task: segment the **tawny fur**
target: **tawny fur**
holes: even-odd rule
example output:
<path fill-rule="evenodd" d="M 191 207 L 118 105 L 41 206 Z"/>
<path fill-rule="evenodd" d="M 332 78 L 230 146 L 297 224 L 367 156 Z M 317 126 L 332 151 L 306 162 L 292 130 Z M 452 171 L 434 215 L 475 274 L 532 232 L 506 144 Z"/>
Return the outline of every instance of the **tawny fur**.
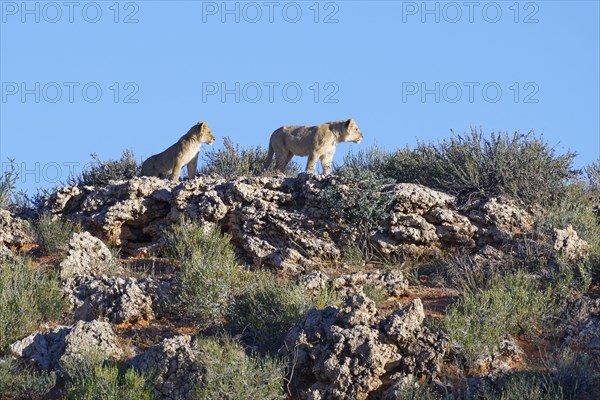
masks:
<path fill-rule="evenodd" d="M 293 156 L 308 156 L 305 172 L 314 173 L 317 160 L 321 160 L 324 175 L 330 174 L 334 154 L 338 143 L 349 142 L 360 143 L 363 137 L 356 123 L 353 119 L 331 122 L 316 126 L 284 126 L 278 129 L 271 135 L 268 154 L 263 169 L 268 169 L 275 155 L 276 169 L 283 171 Z"/>
<path fill-rule="evenodd" d="M 206 143 L 210 145 L 214 142 L 215 138 L 206 122 L 198 122 L 183 136 L 174 144 L 164 151 L 150 157 L 143 162 L 141 170 L 142 176 L 155 176 L 163 178 L 168 178 L 178 181 L 182 166 L 187 165 L 187 175 L 189 179 L 193 178 L 196 174 L 197 164 L 201 144 Z"/>

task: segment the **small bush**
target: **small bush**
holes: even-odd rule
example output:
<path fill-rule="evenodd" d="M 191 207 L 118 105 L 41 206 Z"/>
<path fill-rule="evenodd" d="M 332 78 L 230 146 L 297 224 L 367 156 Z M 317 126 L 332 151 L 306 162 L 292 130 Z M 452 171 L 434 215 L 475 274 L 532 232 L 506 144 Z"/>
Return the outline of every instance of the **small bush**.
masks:
<path fill-rule="evenodd" d="M 13 198 L 14 192 L 18 177 L 14 161 L 15 160 L 9 159 L 9 166 L 6 170 L 2 171 L 2 175 L 0 178 L 0 208 L 6 208 L 10 206 L 13 202 Z"/>
<path fill-rule="evenodd" d="M 342 169 L 338 172 L 339 182 L 329 186 L 319 194 L 326 208 L 330 210 L 334 218 L 340 218 L 345 226 L 346 233 L 353 237 L 355 245 L 360 249 L 366 258 L 371 258 L 374 254 L 374 248 L 371 242 L 371 236 L 381 229 L 380 225 L 389 214 L 389 209 L 393 196 L 385 187 L 393 182 L 388 179 L 379 178 L 374 172 L 367 170 Z"/>
<path fill-rule="evenodd" d="M 224 337 L 221 344 L 218 339 L 207 337 L 199 337 L 195 344 L 197 351 L 197 358 L 203 367 L 202 381 L 195 391 L 195 398 L 204 400 L 213 399 L 237 399 L 241 400 L 262 399 L 266 400 L 287 398 L 284 393 L 285 365 L 282 361 L 268 357 L 260 357 L 256 355 L 247 356 L 242 346 L 231 338 Z"/>
<path fill-rule="evenodd" d="M 230 137 L 225 137 L 223 147 L 218 150 L 213 150 L 206 153 L 203 159 L 205 163 L 199 171 L 203 174 L 216 174 L 228 179 L 232 179 L 244 176 L 261 176 L 263 172 L 263 167 L 267 154 L 267 150 L 259 147 L 240 148 L 239 144 L 234 144 Z M 291 160 L 284 173 L 288 175 L 297 175 L 300 171 L 299 166 Z M 273 166 L 272 166 L 265 172 L 273 172 Z"/>
<path fill-rule="evenodd" d="M 274 350 L 278 349 L 283 343 L 285 336 L 295 323 L 302 319 L 311 307 L 311 301 L 303 288 L 296 284 L 288 284 L 280 281 L 272 274 L 268 272 L 257 272 L 250 275 L 244 288 L 237 293 L 230 317 L 236 331 L 242 332 L 251 338 L 261 349 Z"/>
<path fill-rule="evenodd" d="M 196 222 L 182 217 L 179 224 L 174 226 L 172 230 L 164 233 L 166 241 L 166 255 L 180 261 L 183 268 L 181 279 L 181 289 L 180 302 L 187 315 L 202 325 L 222 324 L 232 301 L 232 294 L 238 274 L 238 269 L 233 245 L 230 242 L 230 235 L 222 234 L 217 227 L 205 229 Z"/>
<path fill-rule="evenodd" d="M 89 167 L 79 175 L 74 177 L 69 177 L 69 183 L 73 185 L 92 186 L 107 186 L 111 181 L 118 180 L 128 180 L 140 176 L 141 166 L 136 160 L 132 150 L 124 150 L 120 159 L 118 160 L 101 161 L 96 153 L 91 153 L 92 161 Z"/>
<path fill-rule="evenodd" d="M 379 304 L 383 302 L 388 298 L 386 290 L 378 286 L 372 285 L 366 285 L 363 287 L 364 293 L 368 298 L 372 300 L 377 304 Z"/>
<path fill-rule="evenodd" d="M 375 145 L 365 149 L 359 149 L 356 153 L 352 152 L 345 154 L 342 165 L 336 167 L 334 172 L 343 175 L 347 175 L 355 171 L 366 170 L 378 175 L 385 175 L 385 170 L 390 154 L 389 152 Z"/>
<path fill-rule="evenodd" d="M 41 251 L 47 254 L 59 254 L 67 251 L 69 241 L 74 233 L 78 231 L 80 227 L 68 220 L 63 220 L 48 213 L 42 213 L 37 220 L 33 222 L 33 228 L 37 242 Z"/>
<path fill-rule="evenodd" d="M 466 292 L 462 298 L 448 308 L 443 321 L 444 330 L 448 333 L 453 343 L 459 347 L 465 358 L 468 367 L 472 367 L 477 359 L 488 354 L 497 349 L 503 337 L 509 334 L 513 335 L 520 334 L 532 335 L 545 326 L 548 321 L 552 321 L 558 315 L 550 292 L 541 290 L 533 279 L 522 271 L 504 278 L 487 289 L 473 292 Z"/>
<path fill-rule="evenodd" d="M 10 344 L 32 330 L 43 321 L 58 319 L 68 308 L 67 302 L 63 297 L 58 281 L 54 276 L 46 274 L 33 268 L 30 264 L 16 257 L 3 260 L 0 267 L 0 353 L 5 352 Z"/>
<path fill-rule="evenodd" d="M 576 353 L 571 350 L 567 349 L 546 357 L 545 364 L 548 370 L 535 372 L 523 371 L 514 373 L 506 377 L 497 388 L 486 387 L 484 392 L 483 399 L 488 400 L 520 400 L 524 399 L 541 400 L 583 399 L 594 398 L 597 388 L 590 371 L 594 371 L 595 367 L 592 359 L 589 355 L 582 353 Z"/>
<path fill-rule="evenodd" d="M 328 285 L 328 286 L 318 291 L 312 299 L 312 306 L 317 309 L 320 310 L 324 309 L 329 306 L 340 308 L 344 303 L 344 297 L 332 286 Z"/>
<path fill-rule="evenodd" d="M 406 384 L 403 388 L 399 389 L 394 392 L 395 398 L 397 400 L 440 400 L 443 398 L 438 393 L 426 385 L 425 384 L 421 385 L 417 383 L 417 381 L 413 379 L 412 381 Z"/>
<path fill-rule="evenodd" d="M 127 369 L 124 373 L 120 372 L 118 367 L 114 362 L 106 360 L 99 350 L 91 350 L 85 354 L 68 357 L 61 365 L 69 378 L 66 387 L 67 398 L 77 400 L 117 399 L 122 400 L 149 400 L 154 399 L 152 387 L 143 374 L 139 374 L 132 368 Z"/>
<path fill-rule="evenodd" d="M 53 372 L 48 373 L 44 372 L 36 372 L 22 365 L 14 359 L 9 357 L 5 358 L 0 358 L 0 398 L 42 399 L 56 384 L 56 374 Z"/>
<path fill-rule="evenodd" d="M 459 134 L 437 144 L 419 144 L 415 150 L 405 149 L 399 150 L 387 158 L 383 170 L 383 175 L 395 178 L 397 181 L 418 183 L 457 195 L 462 200 L 504 195 L 520 200 L 526 204 L 550 205 L 563 195 L 567 181 L 578 174 L 571 168 L 576 153 L 570 152 L 557 156 L 554 149 L 533 133 L 524 134 L 492 133 L 488 136 L 473 129 L 470 134 Z"/>
<path fill-rule="evenodd" d="M 582 280 L 590 279 L 593 274 L 597 280 L 600 280 L 600 216 L 597 212 L 598 200 L 600 193 L 595 191 L 591 185 L 583 186 L 581 181 L 570 186 L 568 194 L 560 201 L 546 211 L 540 220 L 541 225 L 546 228 L 552 228 L 563 229 L 570 225 L 574 228 L 580 238 L 588 242 L 590 246 L 588 258 L 579 265 L 570 265 L 579 270 L 574 273 L 584 279 Z"/>

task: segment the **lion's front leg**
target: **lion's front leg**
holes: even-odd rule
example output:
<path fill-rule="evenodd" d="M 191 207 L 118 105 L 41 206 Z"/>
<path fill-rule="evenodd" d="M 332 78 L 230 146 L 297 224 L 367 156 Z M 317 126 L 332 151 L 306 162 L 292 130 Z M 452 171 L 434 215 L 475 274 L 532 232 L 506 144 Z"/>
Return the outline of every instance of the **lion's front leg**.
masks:
<path fill-rule="evenodd" d="M 305 171 L 307 173 L 314 173 L 315 171 L 316 163 L 318 159 L 318 158 L 317 154 L 313 153 L 309 154 L 309 155 Z"/>
<path fill-rule="evenodd" d="M 187 165 L 187 175 L 188 179 L 192 179 L 196 176 L 197 170 L 197 163 L 199 155 L 199 151 Z"/>
<path fill-rule="evenodd" d="M 180 180 L 179 179 L 181 168 L 184 166 L 181 164 L 176 164 L 173 169 L 171 173 L 171 180 L 176 181 Z"/>
<path fill-rule="evenodd" d="M 326 153 L 321 156 L 320 159 L 323 170 L 323 174 L 325 175 L 329 175 L 331 171 L 332 164 L 333 158 L 333 153 L 331 154 Z"/>

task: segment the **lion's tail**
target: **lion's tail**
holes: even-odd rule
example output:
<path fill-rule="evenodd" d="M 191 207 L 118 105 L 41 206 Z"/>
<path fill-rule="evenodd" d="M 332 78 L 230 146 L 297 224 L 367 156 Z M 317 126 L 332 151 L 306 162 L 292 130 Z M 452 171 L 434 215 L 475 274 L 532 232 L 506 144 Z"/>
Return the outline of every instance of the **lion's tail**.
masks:
<path fill-rule="evenodd" d="M 268 153 L 263 166 L 263 171 L 269 170 L 268 169 L 272 162 L 274 154 L 274 149 L 272 144 L 270 140 L 269 145 Z"/>

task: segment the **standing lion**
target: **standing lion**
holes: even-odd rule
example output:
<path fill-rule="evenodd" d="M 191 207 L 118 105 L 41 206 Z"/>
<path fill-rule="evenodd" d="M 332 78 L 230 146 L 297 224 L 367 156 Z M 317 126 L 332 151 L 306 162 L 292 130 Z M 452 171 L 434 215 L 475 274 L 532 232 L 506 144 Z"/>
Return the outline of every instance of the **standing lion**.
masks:
<path fill-rule="evenodd" d="M 187 165 L 187 177 L 192 180 L 196 173 L 197 163 L 201 144 L 206 143 L 210 145 L 214 142 L 215 138 L 212 133 L 206 122 L 198 122 L 183 136 L 174 144 L 161 153 L 151 156 L 142 163 L 141 176 L 156 176 L 162 178 L 169 178 L 173 180 L 178 180 L 181 169 L 184 165 Z"/>
<path fill-rule="evenodd" d="M 332 160 L 338 143 L 349 142 L 360 143 L 363 137 L 356 123 L 353 119 L 331 122 L 316 126 L 284 126 L 278 129 L 271 135 L 268 154 L 264 166 L 265 171 L 269 167 L 275 154 L 277 170 L 283 171 L 293 156 L 309 156 L 305 172 L 314 173 L 317 160 L 320 159 L 324 174 L 328 175 L 331 170 Z"/>

